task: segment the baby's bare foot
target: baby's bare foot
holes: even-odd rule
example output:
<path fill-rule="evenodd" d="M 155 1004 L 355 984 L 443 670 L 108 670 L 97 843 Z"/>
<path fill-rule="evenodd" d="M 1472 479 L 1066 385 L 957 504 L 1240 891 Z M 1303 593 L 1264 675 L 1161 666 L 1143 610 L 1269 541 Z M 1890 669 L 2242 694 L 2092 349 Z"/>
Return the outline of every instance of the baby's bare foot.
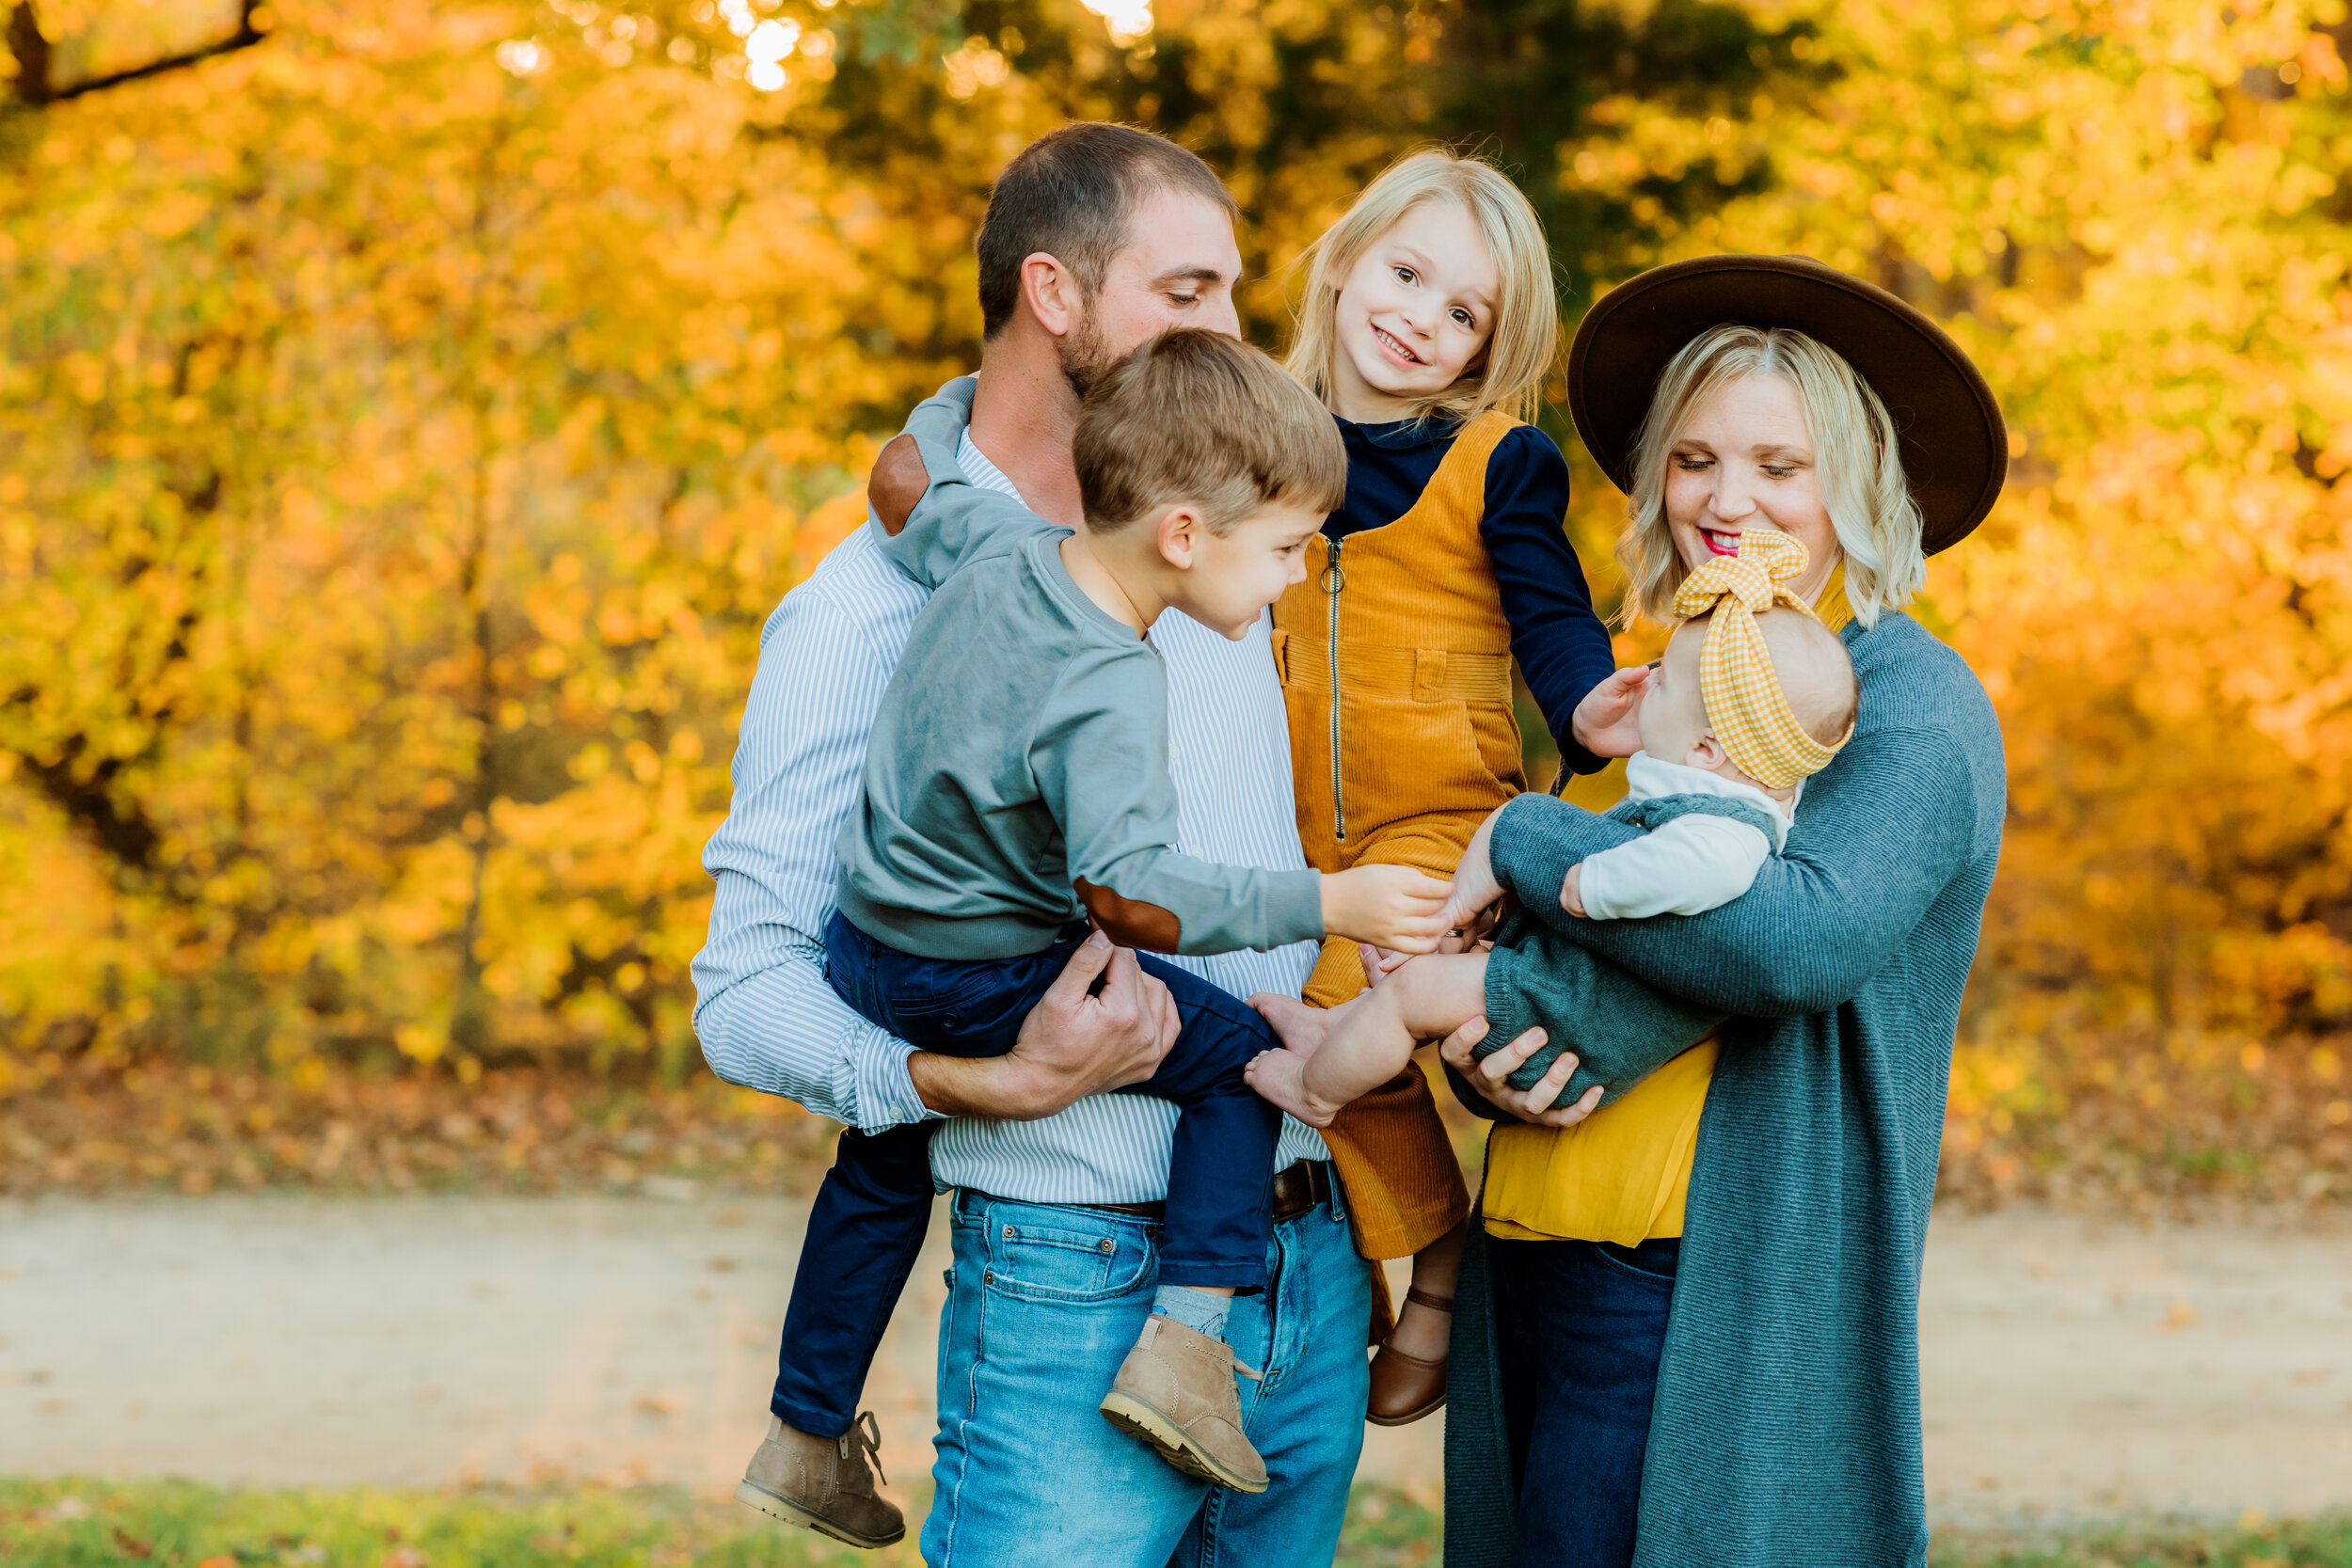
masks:
<path fill-rule="evenodd" d="M 1297 999 L 1275 993 L 1254 993 L 1248 1003 L 1263 1016 L 1280 1038 L 1286 1050 L 1305 1058 L 1315 1051 L 1344 1008 L 1327 1009 L 1312 1007 Z"/>
<path fill-rule="evenodd" d="M 1245 1077 L 1252 1090 L 1298 1120 L 1315 1128 L 1328 1127 L 1334 1117 L 1335 1108 L 1315 1105 L 1305 1090 L 1303 1077 L 1308 1055 L 1287 1048 L 1261 1053 L 1246 1066 Z"/>

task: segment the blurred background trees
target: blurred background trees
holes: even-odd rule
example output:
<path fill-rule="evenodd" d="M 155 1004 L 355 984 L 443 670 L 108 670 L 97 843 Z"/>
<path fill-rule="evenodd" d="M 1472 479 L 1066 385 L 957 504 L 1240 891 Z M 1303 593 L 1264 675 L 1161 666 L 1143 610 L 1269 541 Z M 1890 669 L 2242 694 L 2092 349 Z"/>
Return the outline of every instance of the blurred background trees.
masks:
<path fill-rule="evenodd" d="M 1144 122 L 1201 150 L 1244 202 L 1248 330 L 1279 345 L 1297 253 L 1384 162 L 1431 136 L 1485 148 L 1518 177 L 1549 226 L 1567 312 L 1653 261 L 1718 249 L 1803 250 L 1883 283 L 1947 322 L 1985 367 L 2015 431 L 2011 486 L 1979 539 L 1935 563 L 1921 617 L 1971 658 L 1999 704 L 2011 752 L 2010 832 L 1956 1067 L 1949 1166 L 1966 1190 L 2227 1187 L 2313 1199 L 2352 1193 L 2352 562 L 2341 476 L 2352 459 L 2352 130 L 2340 4 L 1470 0 L 1370 6 L 1318 0 L 742 0 L 228 7 L 259 43 L 65 102 L 24 88 L 28 25 L 56 59 L 106 8 L 56 1 L 12 11 L 19 90 L 0 113 L 0 1097 L 202 1069 L 327 1098 L 353 1069 L 466 1086 L 520 1064 L 676 1083 L 693 1064 L 687 969 L 708 908 L 698 847 L 725 808 L 732 736 L 767 612 L 864 514 L 858 488 L 876 438 L 978 349 L 969 243 L 993 173 L 1030 137 L 1073 116 Z M 1605 588 L 1620 498 L 1584 464 L 1573 534 Z M 0 1160 L 59 1157 L 27 1132 Z"/>

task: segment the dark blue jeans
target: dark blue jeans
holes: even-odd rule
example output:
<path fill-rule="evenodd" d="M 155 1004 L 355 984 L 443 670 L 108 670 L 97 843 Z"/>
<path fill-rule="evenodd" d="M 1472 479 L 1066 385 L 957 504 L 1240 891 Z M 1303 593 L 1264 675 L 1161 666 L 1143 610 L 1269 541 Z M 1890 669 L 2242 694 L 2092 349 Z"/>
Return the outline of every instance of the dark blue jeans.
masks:
<path fill-rule="evenodd" d="M 850 1426 L 872 1359 L 923 1242 L 934 1196 L 927 1149 L 934 1124 L 920 1122 L 868 1134 L 845 1130 L 812 1211 L 784 1329 L 771 1412 L 801 1431 L 836 1437 Z M 1158 1283 L 1257 1290 L 1264 1285 L 1274 1155 L 1280 1114 L 1248 1088 L 1242 1070 L 1258 1053 L 1279 1045 L 1268 1025 L 1246 1004 L 1196 974 L 1139 953 L 1140 966 L 1169 988 L 1183 1030 L 1152 1078 L 1123 1090 L 1173 1101 L 1182 1112 L 1174 1133 Z M 1002 960 L 938 960 L 902 953 L 875 940 L 835 913 L 826 931 L 829 982 L 860 1014 L 922 1050 L 975 1059 L 1009 1053 L 1024 1020 L 1060 974 L 1084 935 L 1083 927 L 1041 953 Z"/>
<path fill-rule="evenodd" d="M 1628 1568 L 1633 1560 L 1643 1466 L 1680 1244 L 1679 1239 L 1653 1239 L 1632 1247 L 1581 1241 L 1491 1240 L 1489 1243 L 1506 1432 L 1518 1481 L 1518 1562 L 1555 1568 Z"/>

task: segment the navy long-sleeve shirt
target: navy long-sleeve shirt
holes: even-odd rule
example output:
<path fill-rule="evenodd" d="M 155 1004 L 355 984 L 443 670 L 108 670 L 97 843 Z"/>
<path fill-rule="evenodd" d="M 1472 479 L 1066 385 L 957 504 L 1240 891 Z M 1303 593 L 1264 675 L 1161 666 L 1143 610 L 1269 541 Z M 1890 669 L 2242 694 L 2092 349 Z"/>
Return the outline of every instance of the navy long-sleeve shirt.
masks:
<path fill-rule="evenodd" d="M 1606 765 L 1574 740 L 1570 724 L 1577 704 L 1616 668 L 1611 636 L 1595 611 L 1585 576 L 1563 529 L 1570 490 L 1567 464 L 1554 441 L 1532 424 L 1511 429 L 1488 458 L 1481 536 L 1489 556 L 1511 635 L 1511 651 L 1570 772 L 1590 773 Z M 1365 425 L 1337 418 L 1349 460 L 1346 499 L 1325 522 L 1323 533 L 1335 540 L 1396 521 L 1416 503 L 1459 433 L 1459 423 L 1440 418 Z"/>

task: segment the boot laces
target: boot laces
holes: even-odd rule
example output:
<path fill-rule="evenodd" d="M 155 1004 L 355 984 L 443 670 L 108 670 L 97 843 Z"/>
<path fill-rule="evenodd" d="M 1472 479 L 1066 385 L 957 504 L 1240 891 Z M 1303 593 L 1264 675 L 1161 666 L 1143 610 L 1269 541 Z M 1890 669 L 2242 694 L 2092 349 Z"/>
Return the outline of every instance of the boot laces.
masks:
<path fill-rule="evenodd" d="M 840 1455 L 846 1461 L 861 1456 L 883 1484 L 889 1484 L 879 1460 L 880 1435 L 878 1422 L 872 1412 L 868 1410 L 861 1413 L 857 1420 L 840 1440 Z"/>

